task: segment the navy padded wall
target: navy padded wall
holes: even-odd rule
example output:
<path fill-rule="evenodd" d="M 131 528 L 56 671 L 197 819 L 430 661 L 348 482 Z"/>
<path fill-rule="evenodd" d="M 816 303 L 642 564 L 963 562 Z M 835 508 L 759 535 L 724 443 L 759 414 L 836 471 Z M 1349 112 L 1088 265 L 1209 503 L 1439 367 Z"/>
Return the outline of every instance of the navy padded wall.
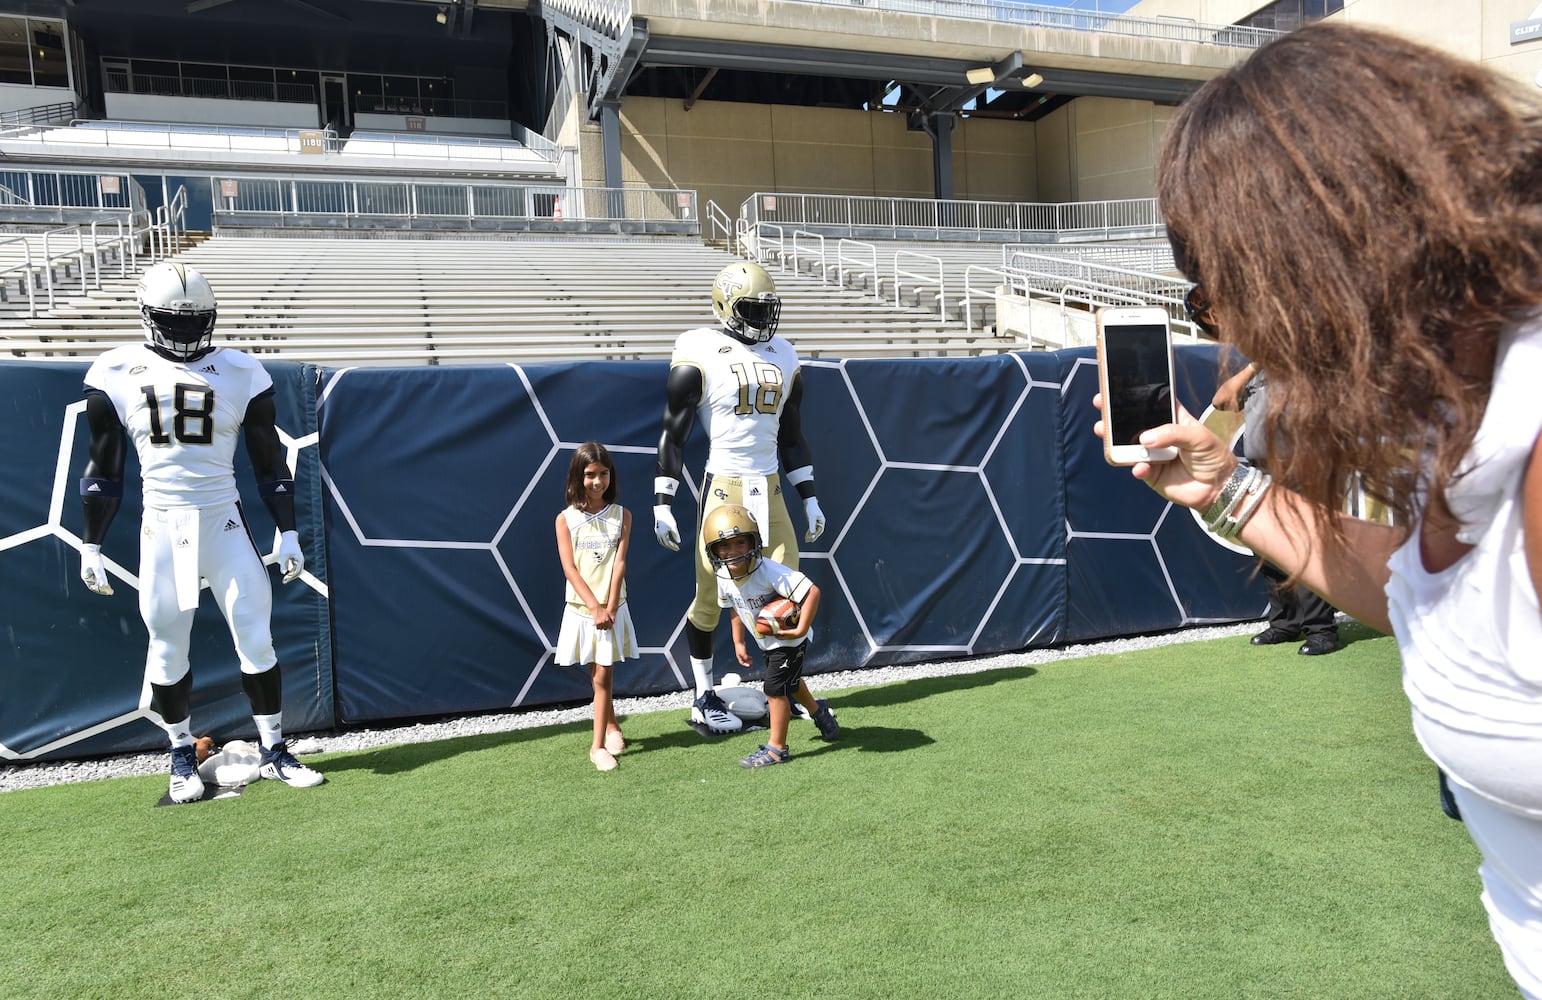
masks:
<path fill-rule="evenodd" d="M 135 586 L 115 576 L 113 596 L 91 595 L 79 580 L 78 540 L 82 522 L 77 482 L 85 464 L 88 439 L 81 399 L 85 362 L 0 364 L 0 399 L 7 400 L 7 430 L 0 438 L 0 521 L 0 597 L 6 641 L 0 644 L 0 757 L 75 757 L 164 746 L 164 733 L 148 719 L 143 678 L 147 636 L 139 614 Z M 325 596 L 327 575 L 319 515 L 320 488 L 315 446 L 315 370 L 298 364 L 268 363 L 275 383 L 278 425 L 296 447 L 297 514 L 309 572 L 316 581 L 283 586 L 274 572 L 274 639 L 283 672 L 286 729 L 296 732 L 332 725 L 331 638 Z M 194 730 L 229 738 L 255 734 L 228 628 L 206 592 L 195 620 L 192 641 Z M 124 503 L 104 542 L 103 555 L 135 577 L 138 571 L 138 527 L 141 510 L 138 463 L 130 451 Z M 258 495 L 244 450 L 237 448 L 236 472 L 244 507 L 260 547 L 271 548 L 273 525 Z"/>

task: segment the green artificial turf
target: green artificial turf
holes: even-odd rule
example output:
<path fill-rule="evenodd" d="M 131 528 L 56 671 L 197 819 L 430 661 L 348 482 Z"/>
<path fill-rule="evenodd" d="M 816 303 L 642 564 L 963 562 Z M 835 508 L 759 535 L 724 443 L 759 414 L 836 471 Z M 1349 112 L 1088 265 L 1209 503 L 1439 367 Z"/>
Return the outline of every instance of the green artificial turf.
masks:
<path fill-rule="evenodd" d="M 751 772 L 735 766 L 762 733 L 706 741 L 685 725 L 683 710 L 624 718 L 629 747 L 617 771 L 602 775 L 588 763 L 589 723 L 313 757 L 329 782 L 306 791 L 261 782 L 235 800 L 156 809 L 164 777 L 122 779 L 0 794 L 7 860 L 0 874 L 0 998 L 683 997 L 1497 998 L 1514 996 L 1479 902 L 1478 855 L 1460 826 L 1439 812 L 1435 770 L 1413 741 L 1392 641 L 1349 626 L 1344 651 L 1319 658 L 1232 638 L 829 693 L 845 733 L 837 744 L 818 743 L 811 722 L 793 723 L 791 763 Z"/>

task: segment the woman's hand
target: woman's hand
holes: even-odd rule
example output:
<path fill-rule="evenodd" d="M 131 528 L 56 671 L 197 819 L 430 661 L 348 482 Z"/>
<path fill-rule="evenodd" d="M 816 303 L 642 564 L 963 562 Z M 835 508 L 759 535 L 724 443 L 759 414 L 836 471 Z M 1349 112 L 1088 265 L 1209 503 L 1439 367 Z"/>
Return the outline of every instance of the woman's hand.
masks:
<path fill-rule="evenodd" d="M 1238 459 L 1223 440 L 1179 405 L 1177 423 L 1150 429 L 1140 434 L 1139 443 L 1149 448 L 1176 447 L 1179 453 L 1177 460 L 1157 463 L 1142 462 L 1132 466 L 1132 474 L 1145 482 L 1166 499 L 1187 507 L 1203 510 L 1208 509 L 1218 497 L 1221 489 L 1238 464 Z M 1104 422 L 1100 420 L 1094 424 L 1094 432 L 1101 438 L 1104 434 Z M 1095 407 L 1102 413 L 1103 402 L 1101 394 L 1096 394 L 1093 401 Z"/>

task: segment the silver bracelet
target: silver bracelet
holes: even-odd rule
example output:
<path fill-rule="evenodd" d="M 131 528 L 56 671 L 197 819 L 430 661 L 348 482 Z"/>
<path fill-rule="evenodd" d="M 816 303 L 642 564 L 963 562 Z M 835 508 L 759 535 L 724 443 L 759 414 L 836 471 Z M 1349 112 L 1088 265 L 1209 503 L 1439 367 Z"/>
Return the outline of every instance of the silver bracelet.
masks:
<path fill-rule="evenodd" d="M 1207 528 L 1213 532 L 1223 522 L 1254 468 L 1243 459 L 1236 467 L 1215 501 L 1201 516 Z"/>
<path fill-rule="evenodd" d="M 1237 538 L 1245 525 L 1261 505 L 1263 498 L 1273 483 L 1272 477 L 1261 472 L 1257 479 L 1247 491 L 1244 502 L 1240 503 L 1234 513 L 1229 515 L 1219 527 L 1214 529 L 1216 536 L 1228 540 Z"/>

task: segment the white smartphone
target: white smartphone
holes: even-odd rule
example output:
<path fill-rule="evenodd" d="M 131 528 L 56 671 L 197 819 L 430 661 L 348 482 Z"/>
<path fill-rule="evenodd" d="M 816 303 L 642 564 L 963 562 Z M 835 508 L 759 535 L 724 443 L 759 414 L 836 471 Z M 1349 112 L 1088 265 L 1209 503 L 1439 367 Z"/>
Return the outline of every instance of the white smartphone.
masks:
<path fill-rule="evenodd" d="M 1177 457 L 1176 448 L 1148 448 L 1138 444 L 1141 433 L 1150 428 L 1176 422 L 1177 416 L 1174 389 L 1174 367 L 1170 325 L 1167 311 L 1160 307 L 1103 307 L 1097 311 L 1097 352 L 1101 393 L 1103 398 L 1104 449 L 1106 462 L 1115 465 L 1168 461 Z"/>

